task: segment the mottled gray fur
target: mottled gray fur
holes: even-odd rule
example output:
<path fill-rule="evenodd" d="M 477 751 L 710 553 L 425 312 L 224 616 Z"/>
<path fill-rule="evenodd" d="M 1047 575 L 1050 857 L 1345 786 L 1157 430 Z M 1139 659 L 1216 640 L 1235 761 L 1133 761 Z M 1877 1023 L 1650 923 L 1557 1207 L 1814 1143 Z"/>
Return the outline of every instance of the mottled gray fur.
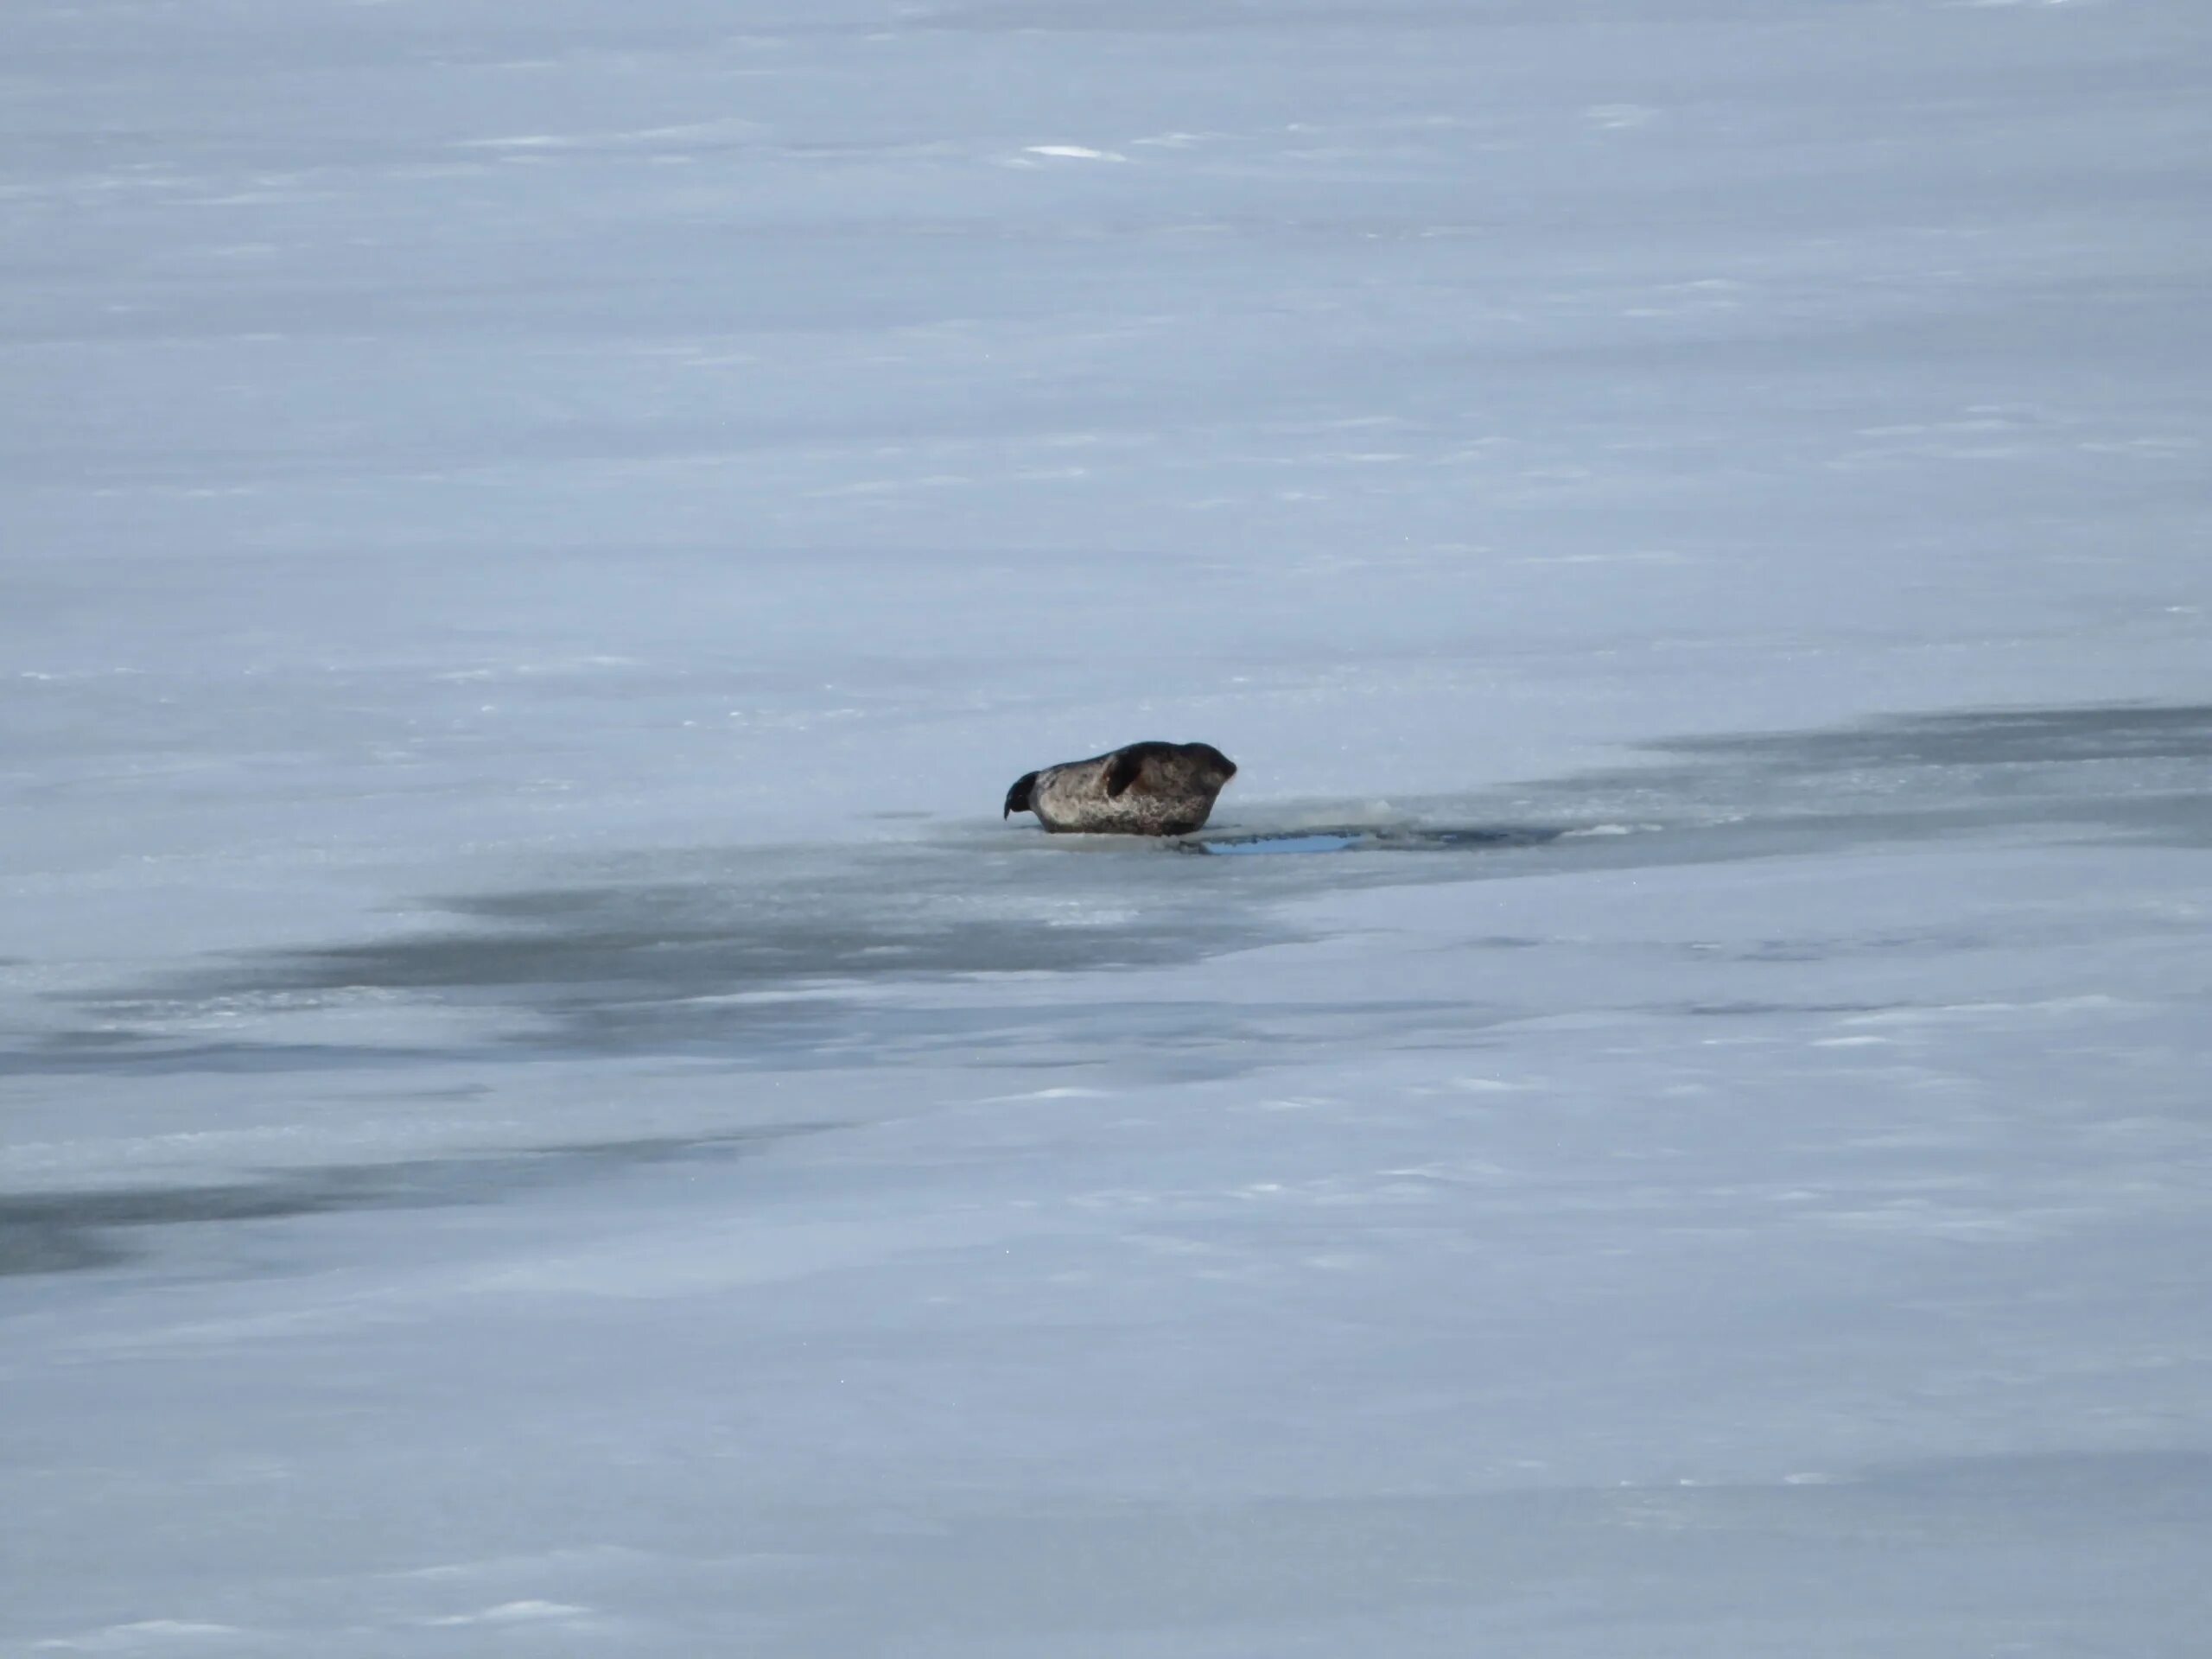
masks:
<path fill-rule="evenodd" d="M 1161 836 L 1185 835 L 1204 825 L 1222 788 L 1236 773 L 1236 765 L 1211 745 L 1145 741 L 1087 760 L 1059 765 L 1023 776 L 1007 791 L 1004 817 L 1018 810 L 1033 811 L 1047 830 Z"/>

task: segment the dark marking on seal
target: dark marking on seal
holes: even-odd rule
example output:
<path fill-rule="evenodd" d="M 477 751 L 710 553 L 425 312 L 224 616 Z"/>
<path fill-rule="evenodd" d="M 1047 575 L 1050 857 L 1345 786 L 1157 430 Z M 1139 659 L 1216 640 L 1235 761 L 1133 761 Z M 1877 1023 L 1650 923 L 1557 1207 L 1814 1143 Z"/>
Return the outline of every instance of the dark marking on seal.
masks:
<path fill-rule="evenodd" d="M 1142 751 L 1147 746 L 1139 745 L 1128 747 L 1116 753 L 1111 758 L 1104 775 L 1104 791 L 1109 798 L 1119 798 L 1138 780 L 1146 758 Z"/>
<path fill-rule="evenodd" d="M 1213 746 L 1147 741 L 1086 760 L 1045 768 L 1020 778 L 1007 791 L 1004 817 L 1018 810 L 1033 810 L 1047 830 L 1164 836 L 1188 835 L 1204 825 L 1222 788 L 1237 772 L 1235 764 Z"/>

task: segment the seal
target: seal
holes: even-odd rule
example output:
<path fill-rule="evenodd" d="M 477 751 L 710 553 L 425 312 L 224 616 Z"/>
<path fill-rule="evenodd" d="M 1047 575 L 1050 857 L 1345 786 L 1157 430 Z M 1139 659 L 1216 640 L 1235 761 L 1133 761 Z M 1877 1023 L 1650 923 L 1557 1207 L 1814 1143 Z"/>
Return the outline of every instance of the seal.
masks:
<path fill-rule="evenodd" d="M 1002 816 L 1032 810 L 1048 831 L 1182 836 L 1203 827 L 1222 788 L 1237 772 L 1235 764 L 1211 745 L 1143 741 L 1086 760 L 1062 764 L 1025 774 L 1008 789 Z"/>

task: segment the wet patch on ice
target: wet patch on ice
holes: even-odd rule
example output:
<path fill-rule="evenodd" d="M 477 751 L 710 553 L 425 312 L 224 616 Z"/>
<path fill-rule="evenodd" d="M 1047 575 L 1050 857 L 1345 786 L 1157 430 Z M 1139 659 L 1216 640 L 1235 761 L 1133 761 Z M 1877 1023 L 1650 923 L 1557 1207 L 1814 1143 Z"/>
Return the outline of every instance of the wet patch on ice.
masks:
<path fill-rule="evenodd" d="M 2212 705 L 2133 705 L 1972 711 L 1893 716 L 1823 730 L 1753 733 L 1679 739 L 1649 746 L 1654 753 L 1682 757 L 1675 764 L 1597 776 L 1586 781 L 1613 786 L 1639 785 L 1643 797 L 1658 801 L 1687 798 L 1777 823 L 1817 816 L 1847 835 L 1854 820 L 1941 833 L 1948 828 L 2091 826 L 2176 844 L 2212 846 Z"/>
<path fill-rule="evenodd" d="M 2193 760 L 2212 758 L 2212 705 L 2135 705 L 1948 712 L 1891 716 L 1827 730 L 1757 733 L 1675 740 L 1651 747 L 1673 753 L 1751 756 L 1792 772 L 1833 771 L 1839 766 L 1965 767 L 1979 772 L 1988 768 L 2025 765 L 2047 767 L 2088 762 Z"/>
<path fill-rule="evenodd" d="M 1356 832 L 1282 833 L 1193 838 L 1174 843 L 1176 850 L 1205 855 L 1265 855 L 1329 853 L 1353 850 L 1360 845 L 1363 837 Z"/>
<path fill-rule="evenodd" d="M 335 1071 L 370 1065 L 385 1065 L 449 1058 L 451 1051 L 406 1046 L 359 1045 L 244 1039 L 202 1040 L 177 1034 L 168 1021 L 194 1019 L 194 1014 L 173 999 L 169 1013 L 144 1007 L 142 999 L 127 998 L 102 1001 L 101 1006 L 111 1013 L 138 1007 L 145 1024 L 133 1027 L 58 1031 L 0 1053 L 0 1077 L 172 1073 L 175 1072 L 257 1073 L 276 1069 L 296 1071 Z"/>
<path fill-rule="evenodd" d="M 324 1166 L 216 1185 L 0 1194 L 0 1276 L 50 1273 L 112 1265 L 140 1253 L 129 1241 L 137 1231 L 170 1226 L 256 1221 L 359 1211 L 426 1209 L 492 1202 L 518 1192 L 583 1180 L 617 1168 L 738 1157 L 797 1135 L 821 1131 L 821 1125 L 785 1125 L 696 1137 L 658 1137 L 512 1153 Z"/>
<path fill-rule="evenodd" d="M 1887 718 L 1833 729 L 1694 737 L 1655 746 L 1647 763 L 1378 810 L 1255 803 L 1250 813 L 1179 842 L 1041 834 L 992 823 L 867 847 L 741 848 L 616 857 L 540 885 L 422 900 L 425 925 L 386 937 L 197 963 L 165 980 L 67 1001 L 79 1020 L 0 1047 L 0 1072 L 61 1075 L 146 1070 L 244 1071 L 400 1064 L 438 1053 L 696 1053 L 746 1067 L 896 1062 L 952 1051 L 1012 1057 L 1098 1052 L 1101 996 L 1152 1038 L 1154 1020 L 1107 981 L 1072 1008 L 967 993 L 956 1010 L 931 986 L 1173 966 L 1300 937 L 1281 902 L 1356 887 L 1744 861 L 1943 838 L 2123 836 L 2187 846 L 2212 846 L 2212 706 L 2189 705 L 1999 710 Z"/>

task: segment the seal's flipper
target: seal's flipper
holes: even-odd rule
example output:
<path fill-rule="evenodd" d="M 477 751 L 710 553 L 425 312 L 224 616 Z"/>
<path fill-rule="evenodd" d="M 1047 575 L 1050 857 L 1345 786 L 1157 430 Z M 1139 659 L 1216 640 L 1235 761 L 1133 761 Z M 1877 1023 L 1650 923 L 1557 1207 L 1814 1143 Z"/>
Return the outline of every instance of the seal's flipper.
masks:
<path fill-rule="evenodd" d="M 1038 772 L 1033 772 L 1020 777 L 1010 788 L 1006 798 L 1002 818 L 1010 817 L 1013 812 L 1018 810 L 1028 811 L 1033 810 L 1032 793 L 1039 776 Z"/>
<path fill-rule="evenodd" d="M 1109 798 L 1119 798 L 1137 780 L 1147 756 L 1134 746 L 1115 753 L 1107 769 L 1103 780 L 1105 792 Z"/>

